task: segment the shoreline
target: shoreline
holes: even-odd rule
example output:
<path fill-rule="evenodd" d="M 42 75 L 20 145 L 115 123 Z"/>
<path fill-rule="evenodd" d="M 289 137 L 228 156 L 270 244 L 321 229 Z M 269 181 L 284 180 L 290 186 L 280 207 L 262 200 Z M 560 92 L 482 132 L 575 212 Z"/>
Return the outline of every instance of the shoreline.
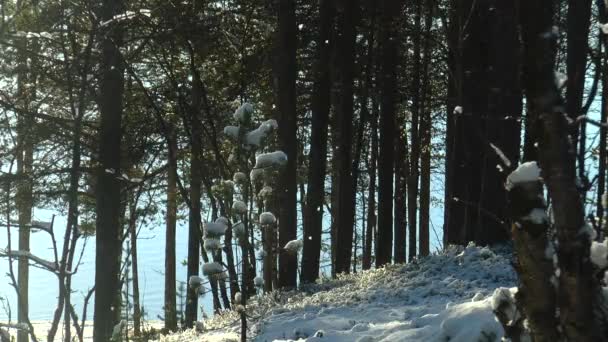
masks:
<path fill-rule="evenodd" d="M 37 340 L 42 341 L 46 341 L 48 332 L 52 324 L 52 320 L 34 320 L 30 322 L 34 328 L 34 332 Z M 83 342 L 93 342 L 93 320 L 87 320 L 84 325 L 83 338 Z M 159 330 L 163 328 L 165 322 L 158 320 L 151 321 L 142 321 L 142 330 L 145 330 L 153 328 Z M 58 327 L 57 332 L 55 336 L 55 340 L 63 340 L 63 321 L 60 321 Z M 132 335 L 133 329 L 133 322 L 129 320 L 128 326 L 129 334 Z M 11 337 L 16 336 L 16 329 L 13 328 L 8 330 Z M 71 333 L 72 337 L 76 336 L 76 329 L 71 325 Z"/>

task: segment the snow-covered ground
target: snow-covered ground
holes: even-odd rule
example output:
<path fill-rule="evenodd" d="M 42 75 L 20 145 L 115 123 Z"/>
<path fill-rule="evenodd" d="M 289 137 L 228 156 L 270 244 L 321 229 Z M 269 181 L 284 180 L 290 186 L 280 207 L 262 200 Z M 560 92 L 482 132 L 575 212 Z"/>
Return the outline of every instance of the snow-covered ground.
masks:
<path fill-rule="evenodd" d="M 507 292 L 495 289 L 515 286 L 516 276 L 511 265 L 510 247 L 484 248 L 470 246 L 466 248 L 450 247 L 447 251 L 404 265 L 392 265 L 385 268 L 348 275 L 307 287 L 298 292 L 276 292 L 255 299 L 248 307 L 250 329 L 249 334 L 256 341 L 329 341 L 333 342 L 410 341 L 500 341 L 504 331 L 493 313 L 493 306 Z M 201 334 L 191 330 L 175 335 L 161 337 L 160 341 L 238 341 L 238 316 L 231 311 L 221 316 L 212 318 L 204 322 L 204 330 Z"/>

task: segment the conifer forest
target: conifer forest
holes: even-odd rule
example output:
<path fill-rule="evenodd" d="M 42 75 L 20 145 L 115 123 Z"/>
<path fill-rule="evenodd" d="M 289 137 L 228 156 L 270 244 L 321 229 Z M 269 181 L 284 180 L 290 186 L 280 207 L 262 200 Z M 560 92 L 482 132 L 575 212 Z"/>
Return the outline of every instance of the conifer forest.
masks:
<path fill-rule="evenodd" d="M 0 342 L 241 341 L 399 342 L 608 341 L 608 159 L 608 0 L 0 0 Z"/>

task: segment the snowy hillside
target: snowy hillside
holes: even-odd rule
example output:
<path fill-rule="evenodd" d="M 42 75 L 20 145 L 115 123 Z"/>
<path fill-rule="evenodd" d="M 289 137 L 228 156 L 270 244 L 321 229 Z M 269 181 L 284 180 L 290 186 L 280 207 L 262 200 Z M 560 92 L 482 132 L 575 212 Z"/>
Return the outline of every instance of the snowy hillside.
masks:
<path fill-rule="evenodd" d="M 348 275 L 306 288 L 301 292 L 276 293 L 258 298 L 249 307 L 251 334 L 255 341 L 330 341 L 334 342 L 361 341 L 499 341 L 504 331 L 493 314 L 492 308 L 508 291 L 495 289 L 515 286 L 516 277 L 511 265 L 511 255 L 507 246 L 492 249 L 470 246 L 465 249 L 452 247 L 446 251 L 406 265 L 393 265 L 384 269 L 374 270 Z M 232 312 L 206 321 L 203 333 L 198 334 L 193 330 L 177 335 L 162 337 L 159 341 L 229 341 L 238 339 L 237 315 Z"/>

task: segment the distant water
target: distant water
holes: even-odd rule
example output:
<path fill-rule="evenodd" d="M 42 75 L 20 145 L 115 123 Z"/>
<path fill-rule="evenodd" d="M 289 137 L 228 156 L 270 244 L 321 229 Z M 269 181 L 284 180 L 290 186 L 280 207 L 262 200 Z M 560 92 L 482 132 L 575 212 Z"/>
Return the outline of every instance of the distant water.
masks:
<path fill-rule="evenodd" d="M 148 320 L 158 320 L 158 316 L 163 316 L 164 294 L 164 270 L 165 228 L 164 224 L 160 224 L 152 229 L 143 228 L 140 233 L 138 241 L 138 253 L 140 289 L 140 297 Z M 57 304 L 58 284 L 56 274 L 30 266 L 30 320 L 51 320 Z M 85 295 L 94 284 L 95 272 L 95 238 L 91 237 L 87 240 L 80 238 L 77 250 L 79 254 L 82 246 L 86 244 L 84 253 L 77 274 L 73 276 L 72 285 L 73 289 L 72 300 L 80 320 L 81 319 Z M 8 299 L 12 313 L 12 322 L 16 321 L 17 315 L 17 303 L 15 290 L 10 284 L 9 269 L 7 259 L 0 259 L 0 297 Z M 177 280 L 185 282 L 187 277 L 186 267 L 181 262 L 187 258 L 187 225 L 181 224 L 177 228 L 176 241 L 176 264 Z M 50 235 L 45 232 L 36 232 L 31 235 L 31 252 L 48 260 L 54 260 Z M 56 217 L 54 226 L 57 242 L 61 247 L 66 224 L 65 217 Z M 200 299 L 199 303 L 207 313 L 212 313 L 212 300 L 210 295 Z M 45 210 L 37 210 L 34 215 L 36 220 L 49 221 L 53 212 Z M 5 248 L 8 244 L 6 228 L 0 227 L 0 247 Z M 17 230 L 11 230 L 11 247 L 14 251 L 18 245 L 18 237 Z M 87 308 L 87 320 L 93 319 L 94 298 L 92 296 Z M 6 311 L 0 304 L 0 322 L 5 322 L 9 319 Z M 15 277 L 17 272 L 17 261 L 14 265 Z"/>

